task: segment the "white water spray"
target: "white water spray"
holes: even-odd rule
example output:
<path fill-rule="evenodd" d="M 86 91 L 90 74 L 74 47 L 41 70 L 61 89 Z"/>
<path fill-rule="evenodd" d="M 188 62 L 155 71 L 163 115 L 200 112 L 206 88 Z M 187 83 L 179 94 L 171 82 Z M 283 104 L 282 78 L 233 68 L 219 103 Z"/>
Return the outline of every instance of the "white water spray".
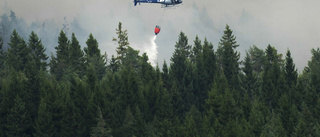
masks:
<path fill-rule="evenodd" d="M 154 37 L 153 35 L 150 39 L 150 44 L 146 49 L 147 54 L 149 58 L 149 61 L 154 68 L 157 64 L 157 57 L 158 53 L 157 48 L 158 48 L 155 42 L 155 41 L 157 37 L 156 34 Z"/>

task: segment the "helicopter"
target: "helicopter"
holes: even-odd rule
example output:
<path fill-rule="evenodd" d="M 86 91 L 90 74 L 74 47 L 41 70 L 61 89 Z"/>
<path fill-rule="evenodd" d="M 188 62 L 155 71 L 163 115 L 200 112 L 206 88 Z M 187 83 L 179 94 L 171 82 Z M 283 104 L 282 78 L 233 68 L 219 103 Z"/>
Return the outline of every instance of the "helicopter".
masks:
<path fill-rule="evenodd" d="M 164 8 L 168 7 L 172 7 L 174 6 L 182 3 L 182 0 L 134 0 L 134 6 L 136 6 L 139 2 L 139 6 L 141 3 L 152 3 L 161 4 L 161 7 Z"/>

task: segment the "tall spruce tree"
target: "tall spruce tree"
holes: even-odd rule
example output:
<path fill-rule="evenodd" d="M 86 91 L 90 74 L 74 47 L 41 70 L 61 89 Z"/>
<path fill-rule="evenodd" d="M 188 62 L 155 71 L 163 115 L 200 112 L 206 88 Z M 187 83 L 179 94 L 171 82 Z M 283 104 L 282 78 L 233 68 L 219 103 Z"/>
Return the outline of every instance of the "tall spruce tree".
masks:
<path fill-rule="evenodd" d="M 180 32 L 178 41 L 175 46 L 175 50 L 172 57 L 171 58 L 170 72 L 169 73 L 173 81 L 172 82 L 177 85 L 177 90 L 181 96 L 182 101 L 184 105 L 185 106 L 180 106 L 182 111 L 180 115 L 182 116 L 183 114 L 189 110 L 191 106 L 194 102 L 193 85 L 193 79 L 192 79 L 194 72 L 194 68 L 191 63 L 189 59 L 190 55 L 190 51 L 191 47 L 188 43 L 188 39 L 186 35 L 182 32 Z"/>
<path fill-rule="evenodd" d="M 264 72 L 262 78 L 263 82 L 262 87 L 262 95 L 264 100 L 269 106 L 273 108 L 276 106 L 277 106 L 277 102 L 281 95 L 281 92 L 284 92 L 280 89 L 284 89 L 281 87 L 284 86 L 284 83 L 282 83 L 283 79 L 282 73 L 280 69 L 281 61 L 281 56 L 277 54 L 277 50 L 273 47 L 270 45 L 268 45 L 268 46 L 265 52 L 266 52 L 266 61 L 264 65 Z"/>
<path fill-rule="evenodd" d="M 31 132 L 30 134 L 31 128 L 32 127 L 31 124 L 32 124 L 29 112 L 25 102 L 18 94 L 14 99 L 14 104 L 10 110 L 7 116 L 7 121 L 5 127 L 6 125 L 7 131 L 7 136 L 19 136 L 24 137 L 31 136 Z"/>
<path fill-rule="evenodd" d="M 250 56 L 248 52 L 247 51 L 246 56 L 244 62 L 244 67 L 242 69 L 245 74 L 244 80 L 242 86 L 243 84 L 243 86 L 250 98 L 251 99 L 253 99 L 256 94 L 255 91 L 256 93 L 258 89 L 256 85 L 257 81 L 256 75 L 255 74 L 257 73 L 254 73 L 252 65 L 253 64 Z"/>
<path fill-rule="evenodd" d="M 46 60 L 47 62 L 48 57 L 45 53 L 45 49 L 41 41 L 35 32 L 32 31 L 29 37 L 29 41 L 28 44 L 31 51 L 32 57 L 36 64 L 36 69 L 39 70 L 46 70 L 47 65 Z"/>
<path fill-rule="evenodd" d="M 96 39 L 94 38 L 92 34 L 90 34 L 89 37 L 86 42 L 87 46 L 87 47 L 84 48 L 86 61 L 86 68 L 93 66 L 97 76 L 99 80 L 103 77 L 106 71 L 106 66 L 105 57 L 101 55 L 98 43 Z"/>
<path fill-rule="evenodd" d="M 219 43 L 222 47 L 222 54 L 220 58 L 222 58 L 222 66 L 224 74 L 230 86 L 231 84 L 232 86 L 232 88 L 238 88 L 239 86 L 238 74 L 239 72 L 239 63 L 240 53 L 234 50 L 239 46 L 236 42 L 236 38 L 233 34 L 233 32 L 230 28 L 229 25 L 226 25 L 225 29 L 224 34 L 220 40 L 220 43 Z"/>
<path fill-rule="evenodd" d="M 293 86 L 294 88 L 297 82 L 297 78 L 298 76 L 297 69 L 295 68 L 295 64 L 293 63 L 293 59 L 292 59 L 290 50 L 287 50 L 286 57 L 285 72 L 285 76 L 286 84 L 290 90 Z"/>
<path fill-rule="evenodd" d="M 70 64 L 72 68 L 72 71 L 81 76 L 84 75 L 85 66 L 84 65 L 85 60 L 84 59 L 84 54 L 82 50 L 81 49 L 81 45 L 80 47 L 79 42 L 76 37 L 74 33 L 72 33 L 71 41 L 70 46 Z"/>
<path fill-rule="evenodd" d="M 52 56 L 51 58 L 50 65 L 50 72 L 55 75 L 55 76 L 57 80 L 61 80 L 63 76 L 67 74 L 67 68 L 68 68 L 70 64 L 69 54 L 69 45 L 70 43 L 65 33 L 61 29 L 58 39 L 58 46 L 55 47 L 56 51 L 56 57 Z"/>
<path fill-rule="evenodd" d="M 123 63 L 123 59 L 127 57 L 126 56 L 127 51 L 126 51 L 129 45 L 128 37 L 127 34 L 128 36 L 127 30 L 123 30 L 122 28 L 122 24 L 123 23 L 119 22 L 118 27 L 116 30 L 117 38 L 113 38 L 113 42 L 114 41 L 118 43 L 118 46 L 116 50 L 117 54 L 117 58 L 121 64 Z"/>
<path fill-rule="evenodd" d="M 52 112 L 51 112 L 49 107 L 50 107 L 47 103 L 47 99 L 43 98 L 42 98 L 40 102 L 38 111 L 37 120 L 36 118 L 34 126 L 35 132 L 34 131 L 33 136 L 38 137 L 45 137 L 43 136 L 49 137 L 53 137 L 53 135 L 55 131 L 53 123 L 54 121 L 53 122 Z"/>
<path fill-rule="evenodd" d="M 98 111 L 98 115 L 97 120 L 98 121 L 96 126 L 94 127 L 92 127 L 92 132 L 90 136 L 93 137 L 112 137 L 111 133 L 111 129 L 107 127 L 107 124 L 103 117 L 101 109 L 99 107 Z"/>
<path fill-rule="evenodd" d="M 10 42 L 8 43 L 10 46 L 10 47 L 7 52 L 8 59 L 7 63 L 13 68 L 18 71 L 23 71 L 26 66 L 26 65 L 30 59 L 29 53 L 30 53 L 29 47 L 28 49 L 26 42 L 19 36 L 19 35 L 16 30 L 14 30 L 10 38 Z"/>

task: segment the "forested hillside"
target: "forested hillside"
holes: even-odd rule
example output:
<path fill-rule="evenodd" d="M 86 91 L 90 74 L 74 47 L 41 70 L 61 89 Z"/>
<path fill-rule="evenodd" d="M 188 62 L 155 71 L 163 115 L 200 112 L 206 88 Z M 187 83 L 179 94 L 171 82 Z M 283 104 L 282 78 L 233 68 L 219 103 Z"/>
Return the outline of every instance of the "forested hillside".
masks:
<path fill-rule="evenodd" d="M 32 32 L 27 39 L 22 38 L 15 30 L 11 33 L 8 50 L 0 50 L 0 136 L 69 137 L 85 137 L 89 136 L 98 137 L 106 136 L 123 137 L 159 137 L 172 137 L 241 136 L 245 137 L 270 136 L 293 136 L 297 137 L 308 136 L 320 136 L 320 49 L 311 49 L 312 57 L 301 74 L 298 73 L 289 51 L 284 55 L 277 53 L 277 49 L 270 44 L 265 50 L 254 46 L 248 49 L 244 60 L 240 60 L 240 53 L 236 50 L 239 46 L 231 29 L 227 24 L 217 47 L 206 39 L 194 38 L 193 43 L 188 43 L 188 36 L 182 32 L 177 37 L 176 45 L 161 45 L 165 46 L 175 46 L 175 50 L 168 65 L 165 61 L 163 66 L 152 67 L 148 61 L 148 56 L 130 47 L 126 31 L 120 22 L 117 27 L 113 41 L 117 43 L 116 54 L 109 58 L 100 51 L 98 42 L 91 33 L 87 39 L 85 48 L 81 49 L 75 33 L 69 39 L 64 31 L 60 32 L 56 47 L 56 54 L 46 55 L 44 46 L 36 33 Z M 0 41 L 1 48 L 4 43 Z"/>

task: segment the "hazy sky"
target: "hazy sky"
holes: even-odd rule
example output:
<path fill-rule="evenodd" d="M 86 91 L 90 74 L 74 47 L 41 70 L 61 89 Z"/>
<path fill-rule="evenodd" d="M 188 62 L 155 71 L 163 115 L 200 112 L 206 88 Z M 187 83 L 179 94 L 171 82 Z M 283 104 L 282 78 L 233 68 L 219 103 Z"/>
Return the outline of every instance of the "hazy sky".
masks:
<path fill-rule="evenodd" d="M 307 63 L 311 56 L 310 49 L 319 47 L 320 41 L 320 13 L 320 0 L 223 0 L 183 0 L 183 4 L 178 7 L 170 9 L 163 9 L 160 5 L 154 4 L 143 4 L 133 7 L 133 0 L 28 0 L 0 0 L 0 14 L 7 13 L 12 9 L 16 14 L 16 16 L 24 18 L 27 23 L 38 21 L 53 21 L 57 24 L 62 24 L 65 16 L 69 22 L 77 21 L 82 32 L 75 35 L 87 35 L 83 39 L 79 39 L 82 46 L 86 46 L 84 42 L 91 32 L 97 39 L 102 52 L 106 52 L 110 55 L 115 53 L 116 44 L 112 41 L 112 37 L 116 36 L 115 30 L 120 20 L 123 24 L 123 28 L 128 30 L 130 46 L 143 52 L 148 51 L 154 34 L 154 28 L 157 24 L 162 28 L 155 42 L 158 47 L 158 63 L 162 64 L 165 59 L 168 63 L 173 52 L 175 43 L 178 39 L 179 32 L 182 31 L 189 37 L 189 44 L 193 44 L 196 34 L 203 41 L 205 37 L 214 44 L 214 49 L 216 50 L 226 24 L 230 26 L 237 38 L 237 41 L 240 45 L 237 49 L 243 57 L 250 46 L 254 45 L 264 49 L 270 44 L 278 49 L 278 53 L 285 53 L 287 49 L 290 49 L 295 63 L 300 72 Z"/>

